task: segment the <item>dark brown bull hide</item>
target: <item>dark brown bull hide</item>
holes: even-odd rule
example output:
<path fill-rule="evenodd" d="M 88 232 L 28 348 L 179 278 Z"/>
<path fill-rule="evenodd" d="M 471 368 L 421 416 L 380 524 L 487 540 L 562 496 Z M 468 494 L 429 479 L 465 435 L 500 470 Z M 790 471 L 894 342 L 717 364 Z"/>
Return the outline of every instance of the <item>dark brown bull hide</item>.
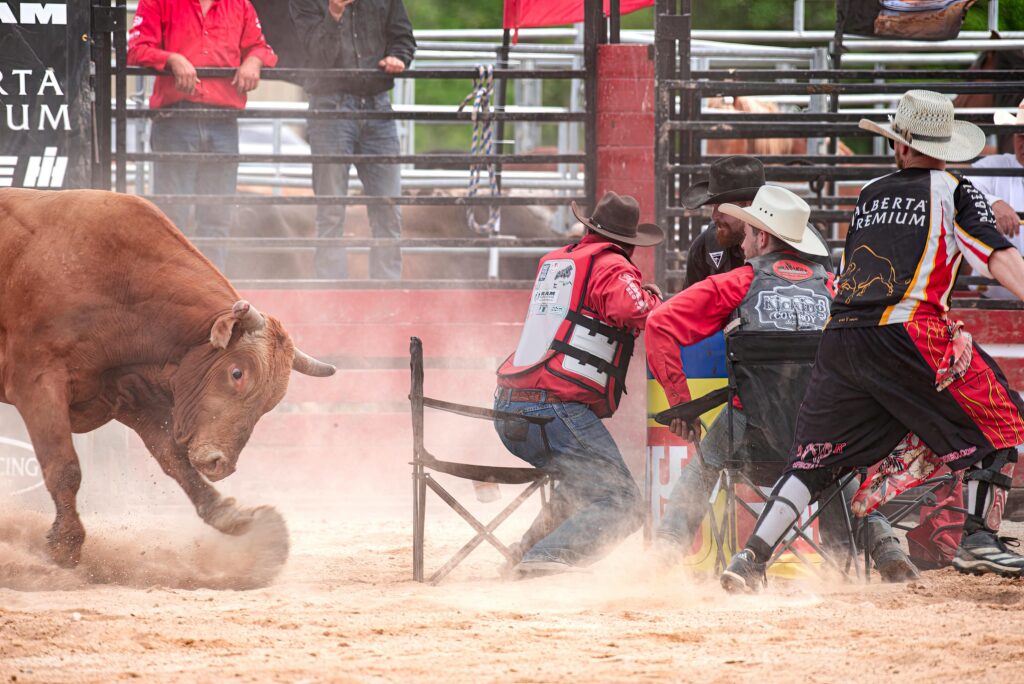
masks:
<path fill-rule="evenodd" d="M 209 484 L 230 475 L 257 420 L 284 397 L 291 369 L 312 375 L 329 376 L 335 369 L 298 351 L 280 322 L 250 306 L 152 203 L 134 197 L 99 191 L 45 192 L 7 188 L 0 193 L 0 398 L 16 407 L 25 422 L 48 489 L 56 506 L 56 519 L 48 537 L 53 558 L 62 565 L 77 564 L 85 533 L 75 508 L 81 473 L 71 437 L 116 419 L 136 431 L 159 464 L 186 492 L 203 520 L 225 533 L 242 534 L 252 522 L 252 511 L 241 510 Z"/>
<path fill-rule="evenodd" d="M 232 235 L 236 237 L 315 237 L 315 207 L 305 205 L 259 206 L 247 205 L 236 209 Z M 313 250 L 277 250 L 236 248 L 230 251 L 226 270 L 232 278 L 313 278 Z M 402 236 L 409 238 L 479 237 L 468 227 L 465 207 L 446 206 L 403 205 L 402 210 Z M 453 252 L 448 254 L 406 254 L 403 259 L 403 277 L 407 279 L 482 279 L 487 277 L 487 255 L 481 253 L 466 255 Z M 505 206 L 502 215 L 501 234 L 519 237 L 557 237 L 549 226 L 551 215 L 547 209 L 523 206 Z M 501 264 L 501 278 L 533 280 L 538 256 L 503 256 Z M 344 233 L 353 237 L 370 237 L 366 206 L 348 206 Z M 352 278 L 367 278 L 366 253 L 349 252 L 349 273 Z M 486 207 L 476 209 L 478 222 L 487 219 Z"/>

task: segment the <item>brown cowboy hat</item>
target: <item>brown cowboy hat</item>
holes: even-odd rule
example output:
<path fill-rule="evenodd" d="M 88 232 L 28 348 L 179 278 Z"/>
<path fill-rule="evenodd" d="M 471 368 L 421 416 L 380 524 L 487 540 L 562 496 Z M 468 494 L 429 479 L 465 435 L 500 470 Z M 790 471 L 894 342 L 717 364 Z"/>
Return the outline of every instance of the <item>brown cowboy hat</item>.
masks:
<path fill-rule="evenodd" d="M 578 220 L 592 230 L 616 241 L 637 246 L 652 246 L 664 241 L 664 232 L 657 225 L 639 222 L 640 209 L 637 200 L 631 196 L 621 196 L 609 190 L 601 199 L 590 217 L 582 216 L 575 202 L 571 202 L 571 209 Z"/>

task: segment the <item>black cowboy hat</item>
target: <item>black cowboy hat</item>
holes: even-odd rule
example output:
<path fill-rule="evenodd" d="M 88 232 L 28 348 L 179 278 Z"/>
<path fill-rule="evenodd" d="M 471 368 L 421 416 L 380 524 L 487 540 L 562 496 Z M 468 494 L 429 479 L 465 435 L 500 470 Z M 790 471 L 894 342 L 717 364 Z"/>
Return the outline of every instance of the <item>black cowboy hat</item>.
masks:
<path fill-rule="evenodd" d="M 664 232 L 655 224 L 639 223 L 640 210 L 638 202 L 631 196 L 620 196 L 614 192 L 608 190 L 598 203 L 590 218 L 582 216 L 575 202 L 571 202 L 571 209 L 578 220 L 589 228 L 618 242 L 639 246 L 652 246 L 664 241 Z"/>
<path fill-rule="evenodd" d="M 709 204 L 717 205 L 727 202 L 752 201 L 760 188 L 765 185 L 764 167 L 758 159 L 748 156 L 734 156 L 717 160 L 710 165 L 709 180 L 696 183 L 685 191 L 682 196 L 682 204 L 688 209 L 694 209 Z"/>

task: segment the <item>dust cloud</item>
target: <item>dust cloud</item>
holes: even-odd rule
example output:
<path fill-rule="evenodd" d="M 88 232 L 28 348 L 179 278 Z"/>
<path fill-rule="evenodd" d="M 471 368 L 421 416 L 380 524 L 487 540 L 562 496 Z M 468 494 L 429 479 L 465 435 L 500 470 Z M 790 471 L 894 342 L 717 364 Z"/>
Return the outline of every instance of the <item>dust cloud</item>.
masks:
<path fill-rule="evenodd" d="M 109 584 L 144 588 L 154 586 L 184 589 L 250 589 L 265 586 L 274 580 L 287 560 L 290 543 L 288 529 L 283 517 L 273 507 L 262 507 L 256 510 L 252 526 L 247 533 L 236 537 L 224 535 L 196 520 L 169 520 L 158 528 L 134 528 L 109 522 L 89 525 L 80 564 L 76 569 L 61 569 L 49 559 L 45 537 L 52 520 L 43 514 L 8 508 L 0 509 L 0 587 L 25 591 L 46 591 L 82 589 L 94 584 Z"/>

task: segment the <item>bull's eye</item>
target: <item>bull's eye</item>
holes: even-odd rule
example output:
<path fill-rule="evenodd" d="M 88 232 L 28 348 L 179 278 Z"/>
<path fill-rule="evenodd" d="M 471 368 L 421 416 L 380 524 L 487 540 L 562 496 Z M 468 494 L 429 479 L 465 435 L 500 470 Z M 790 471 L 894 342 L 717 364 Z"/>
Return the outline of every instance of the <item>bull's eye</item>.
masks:
<path fill-rule="evenodd" d="M 231 373 L 232 377 L 236 380 L 240 380 L 242 378 L 243 374 L 242 370 L 238 368 L 234 368 Z"/>

